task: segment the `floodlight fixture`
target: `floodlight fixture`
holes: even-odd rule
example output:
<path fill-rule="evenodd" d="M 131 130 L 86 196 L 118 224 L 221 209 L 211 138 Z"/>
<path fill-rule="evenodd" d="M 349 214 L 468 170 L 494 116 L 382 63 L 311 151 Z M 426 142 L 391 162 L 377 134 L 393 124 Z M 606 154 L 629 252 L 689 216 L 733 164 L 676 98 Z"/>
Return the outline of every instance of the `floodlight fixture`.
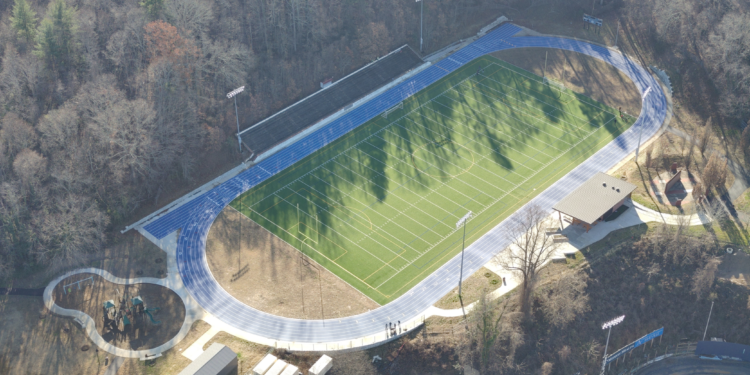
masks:
<path fill-rule="evenodd" d="M 227 98 L 232 98 L 238 94 L 244 91 L 245 87 L 246 86 L 242 86 L 232 91 L 227 94 Z"/>
<path fill-rule="evenodd" d="M 625 316 L 626 315 L 622 315 L 622 316 L 615 318 L 603 324 L 602 327 L 603 330 L 610 328 L 619 324 L 624 320 Z"/>
<path fill-rule="evenodd" d="M 473 212 L 470 211 L 460 219 L 457 221 L 456 225 L 456 229 L 458 229 L 463 225 L 473 216 Z"/>

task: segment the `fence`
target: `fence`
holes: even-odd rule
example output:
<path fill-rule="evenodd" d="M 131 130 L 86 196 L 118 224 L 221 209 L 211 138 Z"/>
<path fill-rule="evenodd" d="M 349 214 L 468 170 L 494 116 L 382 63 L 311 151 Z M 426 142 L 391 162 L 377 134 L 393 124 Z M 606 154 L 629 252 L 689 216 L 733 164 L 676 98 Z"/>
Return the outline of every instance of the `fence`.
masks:
<path fill-rule="evenodd" d="M 695 350 L 698 342 L 661 343 L 656 339 L 649 344 L 643 345 L 643 349 L 637 348 L 615 361 L 609 364 L 606 370 L 605 374 L 618 375 L 634 374 L 644 367 L 669 357 L 682 356 L 691 356 L 695 354 Z"/>

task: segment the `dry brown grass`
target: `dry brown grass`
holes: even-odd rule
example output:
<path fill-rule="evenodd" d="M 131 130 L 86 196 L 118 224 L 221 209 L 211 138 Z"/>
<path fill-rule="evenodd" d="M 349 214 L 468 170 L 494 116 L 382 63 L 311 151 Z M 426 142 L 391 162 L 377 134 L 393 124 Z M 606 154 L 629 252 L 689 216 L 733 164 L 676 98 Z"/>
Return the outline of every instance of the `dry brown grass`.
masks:
<path fill-rule="evenodd" d="M 246 304 L 260 310 L 276 315 L 292 318 L 306 319 L 335 318 L 359 314 L 379 307 L 378 304 L 324 268 L 317 264 L 302 258 L 299 251 L 230 207 L 224 210 L 214 222 L 208 236 L 206 250 L 209 266 L 215 278 L 229 294 Z M 238 240 L 241 232 L 243 241 Z"/>

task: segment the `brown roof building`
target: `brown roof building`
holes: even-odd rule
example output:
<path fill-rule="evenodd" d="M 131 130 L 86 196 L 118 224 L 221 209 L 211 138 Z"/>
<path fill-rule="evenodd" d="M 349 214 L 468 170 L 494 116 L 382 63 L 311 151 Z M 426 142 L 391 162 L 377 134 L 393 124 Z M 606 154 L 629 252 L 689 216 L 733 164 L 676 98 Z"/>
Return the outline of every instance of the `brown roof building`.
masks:
<path fill-rule="evenodd" d="M 561 214 L 565 214 L 571 218 L 570 222 L 575 225 L 579 224 L 583 226 L 588 230 L 599 221 L 603 219 L 605 215 L 618 209 L 637 187 L 634 185 L 600 172 L 580 186 L 552 207 Z"/>

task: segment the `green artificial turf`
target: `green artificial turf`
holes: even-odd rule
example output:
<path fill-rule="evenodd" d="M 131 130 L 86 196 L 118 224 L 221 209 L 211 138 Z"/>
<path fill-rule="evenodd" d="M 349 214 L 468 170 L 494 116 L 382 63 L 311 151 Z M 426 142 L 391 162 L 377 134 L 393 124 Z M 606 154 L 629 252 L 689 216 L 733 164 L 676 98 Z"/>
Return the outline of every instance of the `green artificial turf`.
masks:
<path fill-rule="evenodd" d="M 481 57 L 411 98 L 386 118 L 379 116 L 241 196 L 230 205 L 318 262 L 380 304 L 384 304 L 400 296 L 460 251 L 462 230 L 456 230 L 456 221 L 470 211 L 475 214 L 466 227 L 467 246 L 562 176 L 597 151 L 632 124 L 615 121 L 615 110 L 576 93 L 544 85 L 540 77 L 491 57 Z M 476 76 L 478 66 L 484 71 Z"/>

